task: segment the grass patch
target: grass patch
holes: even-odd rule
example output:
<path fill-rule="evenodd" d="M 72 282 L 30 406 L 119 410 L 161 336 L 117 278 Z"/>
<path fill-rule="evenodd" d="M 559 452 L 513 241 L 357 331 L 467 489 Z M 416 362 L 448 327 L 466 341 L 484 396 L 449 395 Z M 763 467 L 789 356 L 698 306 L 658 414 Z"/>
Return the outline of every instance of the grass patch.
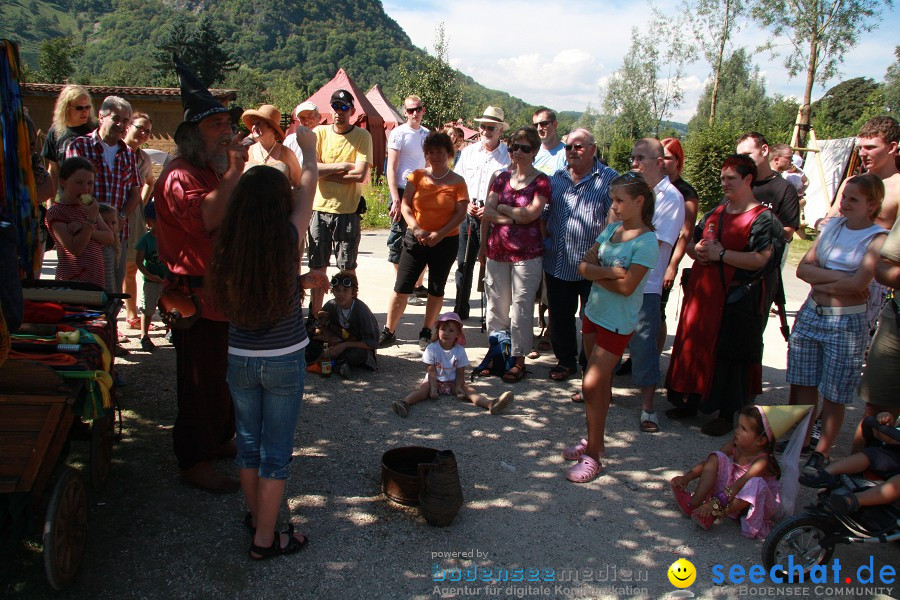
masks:
<path fill-rule="evenodd" d="M 391 221 L 389 213 L 390 196 L 387 184 L 386 178 L 377 178 L 373 172 L 370 178 L 370 182 L 362 186 L 362 195 L 366 198 L 367 212 L 362 216 L 361 229 L 388 229 L 391 225 Z"/>
<path fill-rule="evenodd" d="M 796 265 L 800 262 L 815 240 L 818 233 L 815 229 L 807 227 L 805 230 L 805 238 L 798 238 L 796 234 L 792 242 L 788 247 L 788 255 L 787 262 Z"/>

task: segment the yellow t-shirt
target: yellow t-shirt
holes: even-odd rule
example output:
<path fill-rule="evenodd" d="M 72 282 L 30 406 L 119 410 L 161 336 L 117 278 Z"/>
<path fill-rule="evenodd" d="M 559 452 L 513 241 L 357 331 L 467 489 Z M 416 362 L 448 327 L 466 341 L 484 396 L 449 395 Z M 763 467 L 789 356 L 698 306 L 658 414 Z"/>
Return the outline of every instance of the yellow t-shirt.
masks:
<path fill-rule="evenodd" d="M 458 202 L 468 202 L 468 193 L 465 181 L 461 181 L 455 184 L 444 184 L 432 181 L 426 174 L 425 170 L 415 170 L 407 176 L 407 181 L 415 187 L 412 205 L 415 218 L 421 227 L 427 231 L 434 232 L 444 227 L 453 218 Z M 454 229 L 447 236 L 458 235 L 458 229 Z"/>
<path fill-rule="evenodd" d="M 317 140 L 316 152 L 318 162 L 325 163 L 347 162 L 354 163 L 363 162 L 372 163 L 373 148 L 371 135 L 364 129 L 355 126 L 345 134 L 335 133 L 332 125 L 321 125 L 314 130 Z M 356 183 L 341 183 L 319 178 L 313 206 L 314 210 L 327 213 L 340 214 L 351 214 L 357 210 L 360 197 L 360 185 Z"/>

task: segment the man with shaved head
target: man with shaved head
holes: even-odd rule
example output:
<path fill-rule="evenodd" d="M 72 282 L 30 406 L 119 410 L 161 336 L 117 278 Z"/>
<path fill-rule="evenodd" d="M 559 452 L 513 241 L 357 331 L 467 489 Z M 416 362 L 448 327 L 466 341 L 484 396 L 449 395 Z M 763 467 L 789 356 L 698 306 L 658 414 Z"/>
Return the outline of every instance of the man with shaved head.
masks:
<path fill-rule="evenodd" d="M 610 206 L 609 183 L 619 174 L 596 159 L 596 145 L 593 135 L 585 129 L 576 129 L 569 134 L 565 148 L 568 167 L 556 171 L 551 177 L 551 200 L 547 205 L 541 218 L 545 235 L 545 252 L 543 262 L 549 308 L 551 341 L 558 364 L 550 370 L 550 378 L 555 381 L 564 381 L 577 372 L 578 362 L 584 368 L 586 359 L 582 348 L 579 356 L 579 347 L 575 318 L 587 301 L 592 283 L 577 274 L 577 265 L 606 225 L 606 216 Z"/>
<path fill-rule="evenodd" d="M 641 431 L 653 433 L 659 430 L 659 424 L 653 405 L 655 389 L 660 377 L 659 357 L 661 349 L 657 342 L 661 321 L 661 301 L 664 275 L 673 249 L 684 225 L 684 198 L 670 181 L 664 170 L 664 148 L 660 141 L 654 138 L 643 138 L 634 144 L 630 159 L 633 170 L 640 172 L 655 195 L 655 207 L 652 222 L 659 243 L 659 257 L 656 266 L 651 270 L 644 289 L 642 306 L 639 313 L 637 325 L 629 344 L 629 351 L 633 365 L 631 370 L 633 383 L 640 388 L 642 396 L 642 410 L 639 424 Z"/>

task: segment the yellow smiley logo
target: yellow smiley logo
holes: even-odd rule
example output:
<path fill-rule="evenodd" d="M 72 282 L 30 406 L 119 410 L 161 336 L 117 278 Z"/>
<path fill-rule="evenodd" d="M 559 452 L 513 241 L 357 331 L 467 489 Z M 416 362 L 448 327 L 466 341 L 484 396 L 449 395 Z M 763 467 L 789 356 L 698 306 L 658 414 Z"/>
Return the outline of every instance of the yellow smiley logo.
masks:
<path fill-rule="evenodd" d="M 684 558 L 681 558 L 671 564 L 667 572 L 670 583 L 677 588 L 686 588 L 693 584 L 696 578 L 697 571 L 692 563 Z"/>

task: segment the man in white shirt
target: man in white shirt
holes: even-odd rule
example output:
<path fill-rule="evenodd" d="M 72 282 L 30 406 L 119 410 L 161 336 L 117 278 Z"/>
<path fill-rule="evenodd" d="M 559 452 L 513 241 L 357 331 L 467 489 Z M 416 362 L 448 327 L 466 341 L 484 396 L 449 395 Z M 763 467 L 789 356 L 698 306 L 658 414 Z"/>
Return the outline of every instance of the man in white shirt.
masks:
<path fill-rule="evenodd" d="M 642 397 L 642 408 L 639 424 L 641 431 L 656 433 L 659 429 L 658 420 L 653 407 L 653 397 L 660 378 L 659 358 L 660 350 L 657 341 L 661 320 L 661 298 L 664 276 L 675 244 L 684 225 L 684 198 L 665 174 L 663 161 L 664 149 L 658 139 L 644 138 L 634 144 L 631 157 L 632 169 L 641 173 L 655 195 L 655 208 L 652 222 L 659 243 L 659 255 L 657 264 L 650 273 L 644 289 L 643 301 L 634 333 L 629 343 L 629 350 L 632 362 L 632 381 L 640 388 Z"/>
<path fill-rule="evenodd" d="M 400 207 L 408 175 L 416 170 L 425 168 L 426 164 L 422 149 L 423 143 L 429 132 L 422 124 L 425 108 L 420 97 L 415 95 L 410 95 L 403 101 L 407 122 L 392 130 L 387 143 L 387 180 L 391 198 L 390 213 L 392 224 L 387 241 L 389 262 L 394 264 L 396 270 L 399 263 L 402 245 L 402 240 L 407 228 L 407 224 L 401 214 Z M 417 287 L 422 285 L 420 281 Z"/>
<path fill-rule="evenodd" d="M 471 144 L 462 150 L 458 161 L 453 170 L 465 179 L 470 200 L 465 221 L 460 225 L 459 246 L 457 257 L 458 269 L 456 273 L 456 282 L 457 294 L 454 310 L 461 319 L 468 319 L 470 310 L 470 299 L 473 272 L 480 244 L 480 223 L 492 176 L 498 171 L 508 168 L 510 159 L 507 147 L 500 140 L 502 133 L 510 126 L 505 121 L 504 111 L 500 107 L 487 106 L 482 117 L 474 120 L 479 123 L 480 143 Z"/>
<path fill-rule="evenodd" d="M 305 101 L 295 107 L 293 114 L 293 120 L 300 125 L 312 130 L 319 125 L 320 119 L 320 114 L 316 104 L 309 101 Z M 296 140 L 296 133 L 291 133 L 285 137 L 283 144 L 294 152 L 297 157 L 299 164 L 303 165 L 303 154 L 299 145 Z"/>

